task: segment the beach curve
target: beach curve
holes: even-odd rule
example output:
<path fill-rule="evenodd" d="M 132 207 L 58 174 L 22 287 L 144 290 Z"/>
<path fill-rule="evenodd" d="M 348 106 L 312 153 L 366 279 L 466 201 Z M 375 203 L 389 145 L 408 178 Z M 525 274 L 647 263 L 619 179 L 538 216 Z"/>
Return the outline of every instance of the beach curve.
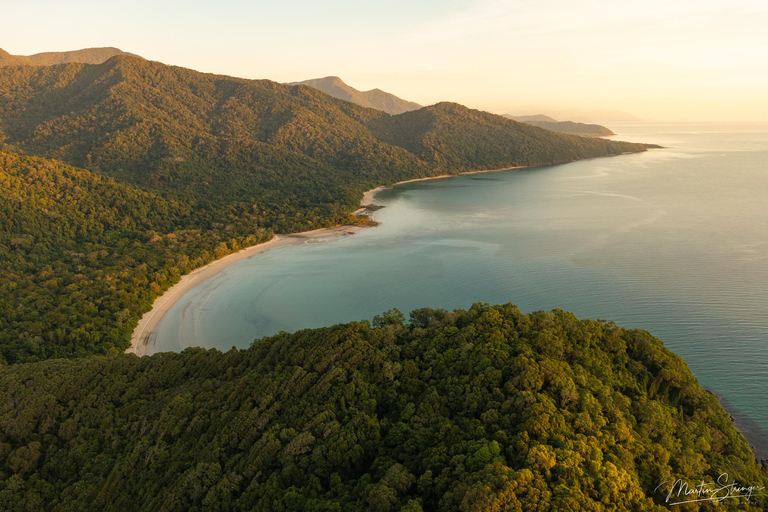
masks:
<path fill-rule="evenodd" d="M 288 245 L 297 245 L 334 237 L 353 234 L 365 228 L 364 226 L 350 225 L 337 225 L 337 226 L 290 234 L 278 234 L 268 241 L 246 248 L 213 261 L 182 276 L 179 281 L 160 296 L 155 299 L 151 309 L 142 316 L 132 334 L 130 347 L 124 353 L 133 353 L 140 357 L 146 355 L 155 343 L 157 326 L 169 309 L 190 290 L 202 282 L 218 274 L 232 264 L 273 248 Z M 365 192 L 360 204 L 361 208 L 354 212 L 355 215 L 364 215 L 374 204 L 374 198 L 378 192 L 399 185 L 415 182 L 448 178 L 471 174 L 509 171 L 524 168 L 524 166 L 497 169 L 472 171 L 406 180 L 389 185 L 382 185 Z"/>

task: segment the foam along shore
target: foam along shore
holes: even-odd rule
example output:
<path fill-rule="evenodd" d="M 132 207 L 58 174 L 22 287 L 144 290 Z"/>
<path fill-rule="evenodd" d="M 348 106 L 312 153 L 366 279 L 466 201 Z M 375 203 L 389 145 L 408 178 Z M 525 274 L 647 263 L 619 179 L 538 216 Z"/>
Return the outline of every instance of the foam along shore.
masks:
<path fill-rule="evenodd" d="M 143 315 L 133 333 L 130 346 L 125 352 L 141 356 L 146 355 L 156 342 L 156 329 L 165 313 L 190 290 L 202 282 L 216 275 L 233 263 L 273 248 L 288 245 L 299 245 L 333 237 L 354 234 L 365 227 L 352 225 L 337 226 L 292 234 L 276 235 L 269 241 L 246 248 L 214 261 L 181 277 L 178 283 L 170 288 L 153 302 L 152 309 Z M 382 190 L 391 188 L 395 186 L 414 182 L 454 177 L 462 175 L 505 171 L 519 169 L 523 167 L 509 167 L 509 168 L 463 172 L 458 174 L 435 176 L 402 181 L 389 186 L 380 186 L 365 192 L 361 204 L 361 208 L 354 213 L 359 216 L 365 214 L 368 207 L 373 206 L 375 195 Z"/>

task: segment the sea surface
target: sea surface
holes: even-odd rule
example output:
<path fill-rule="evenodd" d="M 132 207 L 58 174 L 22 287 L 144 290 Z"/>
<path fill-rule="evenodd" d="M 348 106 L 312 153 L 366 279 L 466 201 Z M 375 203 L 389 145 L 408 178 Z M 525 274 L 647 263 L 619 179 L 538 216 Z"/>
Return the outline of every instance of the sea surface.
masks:
<path fill-rule="evenodd" d="M 686 361 L 702 385 L 718 394 L 760 456 L 768 458 L 768 170 L 768 125 L 637 124 L 612 126 L 616 139 L 661 144 L 665 149 L 540 168 L 473 175 L 401 185 L 377 194 L 376 203 L 385 206 L 373 216 L 381 225 L 352 235 L 304 245 L 276 248 L 237 263 L 190 291 L 164 317 L 157 329 L 157 350 L 180 350 L 191 345 L 223 349 L 248 347 L 254 339 L 277 333 L 368 318 L 395 307 L 406 313 L 415 308 L 467 308 L 476 302 L 513 303 L 525 312 L 558 308 L 574 312 L 580 318 L 606 318 L 623 327 L 647 329 Z"/>

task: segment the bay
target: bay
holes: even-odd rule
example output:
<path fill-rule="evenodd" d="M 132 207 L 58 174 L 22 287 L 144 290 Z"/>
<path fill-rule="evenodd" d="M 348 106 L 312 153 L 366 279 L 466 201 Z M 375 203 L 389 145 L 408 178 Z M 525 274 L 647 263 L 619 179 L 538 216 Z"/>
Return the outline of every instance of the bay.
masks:
<path fill-rule="evenodd" d="M 162 319 L 152 351 L 179 350 L 191 346 L 226 349 L 248 347 L 254 339 L 280 332 L 366 319 L 395 307 L 405 312 L 421 307 L 453 309 L 477 302 L 514 303 L 526 312 L 558 308 L 571 311 L 581 318 L 604 318 L 624 327 L 647 329 L 686 361 L 702 385 L 719 394 L 758 453 L 768 459 L 768 217 L 768 125 L 635 124 L 612 127 L 620 140 L 656 143 L 666 147 L 644 153 L 589 160 L 562 165 L 410 183 L 380 192 L 375 201 L 385 207 L 374 214 L 380 226 L 353 235 L 300 246 L 279 247 L 236 263 L 187 293 Z"/>

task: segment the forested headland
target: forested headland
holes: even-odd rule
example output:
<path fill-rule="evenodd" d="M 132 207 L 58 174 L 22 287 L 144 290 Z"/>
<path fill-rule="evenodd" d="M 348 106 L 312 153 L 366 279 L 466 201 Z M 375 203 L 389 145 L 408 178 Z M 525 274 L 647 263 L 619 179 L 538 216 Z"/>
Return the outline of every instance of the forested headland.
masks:
<path fill-rule="evenodd" d="M 543 115 L 514 116 L 506 113 L 503 117 L 534 126 L 561 133 L 591 137 L 602 137 L 615 135 L 615 133 L 605 126 L 571 121 L 559 121 L 549 116 Z"/>
<path fill-rule="evenodd" d="M 421 309 L 411 312 L 408 322 L 396 309 L 368 321 L 279 335 L 257 341 L 248 349 L 226 351 L 195 349 L 149 356 L 116 355 L 12 365 L 0 370 L 0 509 L 17 511 L 134 510 L 146 511 L 251 510 L 489 511 L 664 510 L 683 496 L 667 501 L 672 483 L 680 478 L 692 486 L 716 480 L 723 472 L 743 486 L 766 487 L 768 478 L 714 395 L 701 388 L 683 361 L 645 331 L 623 329 L 605 321 L 582 321 L 560 310 L 523 314 L 515 307 L 477 304 L 470 309 L 452 311 Z M 751 499 L 674 505 L 673 510 L 763 510 L 768 504 L 764 492 L 755 491 Z"/>

